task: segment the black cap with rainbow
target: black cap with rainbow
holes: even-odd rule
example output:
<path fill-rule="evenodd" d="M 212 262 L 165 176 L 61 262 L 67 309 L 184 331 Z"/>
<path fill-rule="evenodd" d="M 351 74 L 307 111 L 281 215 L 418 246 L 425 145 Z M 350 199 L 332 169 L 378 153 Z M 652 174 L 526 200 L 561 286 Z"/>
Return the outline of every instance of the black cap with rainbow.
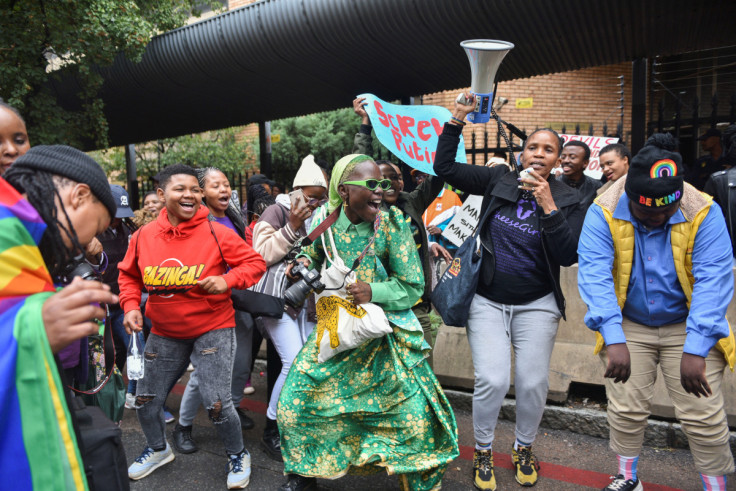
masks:
<path fill-rule="evenodd" d="M 664 207 L 679 201 L 682 197 L 684 182 L 684 170 L 681 156 L 676 150 L 676 140 L 670 133 L 665 134 L 655 134 L 649 138 L 644 146 L 632 159 L 625 185 L 625 192 L 630 200 L 641 205 L 653 208 Z"/>

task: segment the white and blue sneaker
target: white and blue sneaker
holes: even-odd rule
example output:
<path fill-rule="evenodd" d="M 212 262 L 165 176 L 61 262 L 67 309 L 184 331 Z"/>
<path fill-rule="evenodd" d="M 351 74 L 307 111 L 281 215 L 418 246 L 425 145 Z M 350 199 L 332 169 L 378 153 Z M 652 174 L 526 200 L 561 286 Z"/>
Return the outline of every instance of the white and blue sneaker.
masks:
<path fill-rule="evenodd" d="M 251 472 L 251 459 L 248 451 L 244 449 L 240 454 L 233 454 L 229 455 L 227 483 L 227 489 L 241 489 L 248 486 Z"/>
<path fill-rule="evenodd" d="M 149 475 L 158 468 L 174 460 L 175 456 L 167 441 L 165 450 L 159 451 L 154 451 L 151 447 L 146 447 L 142 453 L 133 463 L 128 470 L 129 479 L 138 480 Z"/>

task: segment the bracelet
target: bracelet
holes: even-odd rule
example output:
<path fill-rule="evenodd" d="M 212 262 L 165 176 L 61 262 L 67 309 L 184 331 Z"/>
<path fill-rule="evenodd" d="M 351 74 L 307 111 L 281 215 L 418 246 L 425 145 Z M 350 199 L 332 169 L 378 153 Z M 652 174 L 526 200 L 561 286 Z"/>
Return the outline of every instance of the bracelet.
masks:
<path fill-rule="evenodd" d="M 467 123 L 464 121 L 453 116 L 451 116 L 450 120 L 461 126 L 465 126 Z"/>

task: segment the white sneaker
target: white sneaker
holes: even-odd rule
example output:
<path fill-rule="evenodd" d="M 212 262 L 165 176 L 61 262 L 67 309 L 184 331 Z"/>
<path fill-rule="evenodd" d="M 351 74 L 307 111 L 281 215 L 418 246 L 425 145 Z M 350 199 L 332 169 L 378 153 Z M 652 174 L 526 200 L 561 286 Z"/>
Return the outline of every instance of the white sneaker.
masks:
<path fill-rule="evenodd" d="M 135 401 L 136 397 L 134 394 L 130 393 L 126 393 L 125 402 L 124 408 L 129 409 L 135 409 Z"/>
<path fill-rule="evenodd" d="M 612 482 L 605 488 L 601 491 L 643 491 L 643 487 L 640 481 L 631 479 L 626 480 L 623 475 L 620 474 L 616 476 L 612 476 Z"/>
<path fill-rule="evenodd" d="M 129 478 L 133 480 L 138 480 L 150 474 L 158 468 L 174 460 L 175 456 L 167 441 L 165 450 L 159 451 L 154 451 L 151 447 L 146 447 L 142 453 L 128 469 Z"/>
<path fill-rule="evenodd" d="M 194 369 L 194 365 L 193 367 L 192 363 L 189 363 L 188 368 L 187 366 L 187 371 L 190 372 L 192 372 Z"/>
<path fill-rule="evenodd" d="M 246 385 L 244 388 L 243 393 L 245 395 L 250 395 L 255 393 L 255 389 L 254 387 L 250 385 Z"/>
<path fill-rule="evenodd" d="M 248 451 L 244 449 L 240 454 L 235 454 L 229 455 L 227 483 L 227 489 L 241 489 L 248 486 L 251 472 L 251 459 Z"/>

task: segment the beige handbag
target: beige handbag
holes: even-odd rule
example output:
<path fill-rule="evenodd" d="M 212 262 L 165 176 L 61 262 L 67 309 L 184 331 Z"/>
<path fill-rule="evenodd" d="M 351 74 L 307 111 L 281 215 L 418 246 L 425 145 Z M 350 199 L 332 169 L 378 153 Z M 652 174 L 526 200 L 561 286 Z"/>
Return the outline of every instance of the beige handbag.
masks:
<path fill-rule="evenodd" d="M 340 352 L 355 348 L 368 340 L 381 337 L 393 331 L 382 308 L 372 303 L 356 305 L 347 299 L 346 285 L 357 281 L 354 269 L 347 267 L 337 253 L 331 228 L 321 236 L 326 259 L 322 266 L 321 278 L 326 287 L 322 293 L 316 295 L 317 323 L 316 341 L 318 345 L 318 362 L 322 363 Z M 334 257 L 330 257 L 324 243 L 324 234 L 329 238 Z M 359 258 L 363 257 L 373 243 L 372 238 Z"/>

